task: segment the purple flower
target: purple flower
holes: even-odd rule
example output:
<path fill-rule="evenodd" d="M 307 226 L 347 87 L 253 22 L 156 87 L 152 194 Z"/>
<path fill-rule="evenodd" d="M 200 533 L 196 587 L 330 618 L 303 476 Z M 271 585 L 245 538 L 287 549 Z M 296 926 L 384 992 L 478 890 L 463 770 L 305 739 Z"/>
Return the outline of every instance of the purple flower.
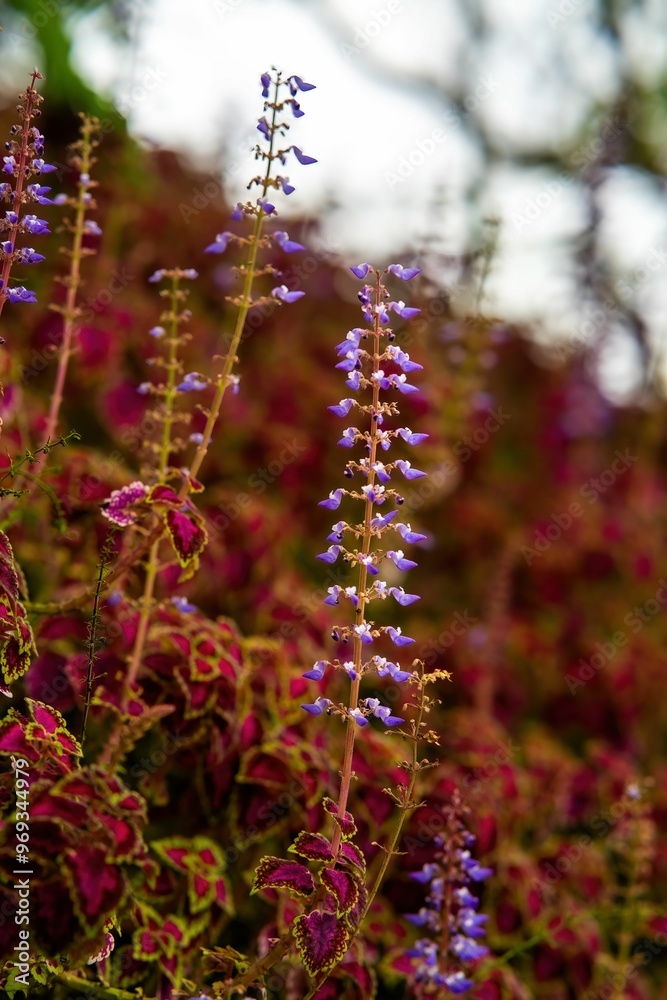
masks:
<path fill-rule="evenodd" d="M 408 679 L 411 675 L 410 673 L 400 669 L 399 665 L 392 662 L 383 657 L 375 656 L 374 661 L 378 676 L 382 677 L 388 675 L 397 683 L 401 683 Z"/>
<path fill-rule="evenodd" d="M 97 222 L 91 219 L 85 221 L 84 226 L 84 231 L 89 235 L 102 236 L 102 231 Z"/>
<path fill-rule="evenodd" d="M 371 633 L 371 627 L 367 622 L 359 625 L 354 625 L 353 630 L 360 639 L 363 644 L 367 645 L 373 643 L 373 637 Z"/>
<path fill-rule="evenodd" d="M 31 168 L 38 173 L 49 173 L 54 171 L 58 168 L 54 165 L 46 163 L 42 158 L 32 159 Z"/>
<path fill-rule="evenodd" d="M 355 400 L 351 398 L 347 398 L 340 400 L 339 404 L 328 406 L 328 410 L 332 412 L 339 417 L 343 417 L 347 415 L 354 404 Z"/>
<path fill-rule="evenodd" d="M 474 961 L 488 954 L 489 949 L 485 946 L 479 945 L 473 940 L 462 935 L 456 935 L 452 940 L 450 946 L 453 951 L 461 961 Z"/>
<path fill-rule="evenodd" d="M 15 261 L 21 264 L 31 264 L 38 263 L 44 260 L 46 256 L 35 252 L 33 248 L 23 248 L 15 252 Z"/>
<path fill-rule="evenodd" d="M 341 488 L 339 488 L 330 492 L 328 499 L 319 502 L 318 506 L 333 510 L 339 507 L 343 496 L 347 491 Z"/>
<path fill-rule="evenodd" d="M 429 882 L 440 874 L 440 867 L 435 863 L 425 863 L 420 871 L 410 873 L 410 878 L 421 883 Z"/>
<path fill-rule="evenodd" d="M 186 375 L 184 379 L 177 387 L 177 392 L 183 392 L 200 391 L 206 388 L 209 383 L 205 376 L 196 372 L 191 372 Z"/>
<path fill-rule="evenodd" d="M 361 373 L 358 371 L 354 371 L 349 374 L 345 383 L 347 387 L 353 389 L 351 390 L 358 391 L 361 387 L 362 383 L 361 379 L 362 379 Z"/>
<path fill-rule="evenodd" d="M 421 273 L 421 269 L 415 268 L 406 268 L 399 264 L 389 264 L 385 271 L 392 273 L 401 280 L 409 280 L 417 275 Z"/>
<path fill-rule="evenodd" d="M 316 558 L 320 559 L 322 561 L 332 564 L 336 561 L 341 551 L 343 551 L 341 545 L 331 545 L 325 553 L 318 554 Z"/>
<path fill-rule="evenodd" d="M 378 575 L 379 570 L 375 564 L 375 556 L 371 553 L 367 555 L 360 555 L 358 558 L 359 563 L 365 566 L 369 574 L 373 576 Z"/>
<path fill-rule="evenodd" d="M 400 627 L 395 629 L 392 625 L 385 628 L 386 633 L 394 644 L 398 646 L 402 646 L 414 643 L 415 639 L 402 635 L 402 631 Z"/>
<path fill-rule="evenodd" d="M 23 286 L 17 286 L 6 290 L 7 299 L 12 303 L 33 303 L 37 302 L 37 298 L 35 292 L 26 288 Z"/>
<path fill-rule="evenodd" d="M 394 345 L 390 345 L 387 349 L 388 356 L 400 367 L 403 372 L 409 372 L 423 369 L 423 366 L 410 360 L 409 355 Z"/>
<path fill-rule="evenodd" d="M 262 95 L 265 99 L 269 97 L 269 87 L 271 83 L 271 78 L 269 73 L 263 73 L 260 78 L 260 81 L 262 85 Z"/>
<path fill-rule="evenodd" d="M 367 485 L 362 487 L 361 491 L 370 502 L 380 504 L 384 502 L 386 498 L 385 495 L 385 487 L 381 485 L 372 484 L 374 485 Z"/>
<path fill-rule="evenodd" d="M 443 982 L 453 994 L 461 994 L 474 986 L 474 982 L 466 977 L 463 972 L 459 970 L 451 974 L 444 977 Z"/>
<path fill-rule="evenodd" d="M 485 934 L 484 924 L 488 919 L 488 915 L 475 912 L 475 909 L 464 907 L 458 911 L 456 917 L 457 925 L 464 933 L 470 937 L 479 937 Z M 473 897 L 476 906 L 479 902 Z"/>
<path fill-rule="evenodd" d="M 314 703 L 310 704 L 302 704 L 301 707 L 310 714 L 316 716 L 322 714 L 332 703 L 328 698 L 318 697 Z"/>
<path fill-rule="evenodd" d="M 426 473 L 417 469 L 412 468 L 410 462 L 405 460 L 397 460 L 394 464 L 402 473 L 407 480 L 412 480 L 424 477 Z"/>
<path fill-rule="evenodd" d="M 206 253 L 221 253 L 225 251 L 230 240 L 234 240 L 237 238 L 230 232 L 226 231 L 216 235 L 214 242 L 206 247 L 204 251 Z"/>
<path fill-rule="evenodd" d="M 158 339 L 164 336 L 166 331 L 165 331 L 164 327 L 160 326 L 155 326 L 148 330 L 149 335 L 157 339 Z"/>
<path fill-rule="evenodd" d="M 290 195 L 296 188 L 289 183 L 289 179 L 278 174 L 275 179 L 278 185 L 283 191 L 286 196 Z"/>
<path fill-rule="evenodd" d="M 293 116 L 296 118 L 304 117 L 304 113 L 301 109 L 300 105 L 296 100 L 292 98 L 285 101 L 285 104 L 287 104 L 291 107 Z"/>
<path fill-rule="evenodd" d="M 409 427 L 399 427 L 396 432 L 400 438 L 401 436 L 406 443 L 407 444 L 420 444 L 428 438 L 428 434 L 416 434 L 411 431 Z"/>
<path fill-rule="evenodd" d="M 293 75 L 287 79 L 292 95 L 296 94 L 297 91 L 305 92 L 316 88 L 316 86 L 305 82 L 297 75 Z"/>
<path fill-rule="evenodd" d="M 130 509 L 142 501 L 148 493 L 149 488 L 140 481 L 134 481 L 124 487 L 113 491 L 103 504 L 102 515 L 118 526 L 125 527 L 133 523 L 137 517 L 137 512 Z"/>
<path fill-rule="evenodd" d="M 272 289 L 271 294 L 272 296 L 281 300 L 287 303 L 291 303 L 297 300 L 306 294 L 302 291 L 289 291 L 286 285 L 282 285 Z"/>
<path fill-rule="evenodd" d="M 370 525 L 374 528 L 381 529 L 385 527 L 397 516 L 398 512 L 397 510 L 393 510 L 382 516 L 377 514 L 372 520 Z"/>
<path fill-rule="evenodd" d="M 351 272 L 359 279 L 364 279 L 370 271 L 374 270 L 370 264 L 366 262 L 359 265 L 350 267 Z"/>
<path fill-rule="evenodd" d="M 360 433 L 357 428 L 351 427 L 345 429 L 341 438 L 337 443 L 342 447 L 352 448 L 357 440 L 357 437 Z"/>
<path fill-rule="evenodd" d="M 349 715 L 356 721 L 359 726 L 363 727 L 367 725 L 368 721 L 359 708 L 354 709 L 350 710 Z"/>
<path fill-rule="evenodd" d="M 304 678 L 318 681 L 323 679 L 325 669 L 328 665 L 328 661 L 322 660 L 317 660 L 312 669 L 302 674 Z"/>
<path fill-rule="evenodd" d="M 183 596 L 173 596 L 170 601 L 177 609 L 183 613 L 191 613 L 197 610 L 197 606 L 188 602 L 187 598 Z"/>
<path fill-rule="evenodd" d="M 395 525 L 395 528 L 407 544 L 412 544 L 426 540 L 427 535 L 412 531 L 410 524 L 399 523 Z"/>
<path fill-rule="evenodd" d="M 387 304 L 387 309 L 392 310 L 404 319 L 408 320 L 419 314 L 421 310 L 415 307 L 407 307 L 404 302 L 401 300 L 397 302 L 392 301 Z"/>
<path fill-rule="evenodd" d="M 379 699 L 373 698 L 367 698 L 365 701 L 367 709 L 370 713 L 381 720 L 386 725 L 391 727 L 402 723 L 404 719 L 392 715 L 389 707 L 380 704 Z"/>
<path fill-rule="evenodd" d="M 387 555 L 399 570 L 405 571 L 416 567 L 417 563 L 404 557 L 402 550 L 398 550 L 394 551 L 392 550 L 386 553 Z"/>
<path fill-rule="evenodd" d="M 27 186 L 26 191 L 30 199 L 38 202 L 39 204 L 43 205 L 54 204 L 53 200 L 46 196 L 52 189 L 49 187 L 42 186 L 38 184 L 32 184 Z M 0 185 L 1 190 L 6 185 Z M 3 193 L 0 189 L 0 196 L 1 198 Z"/>
<path fill-rule="evenodd" d="M 162 280 L 166 273 L 166 269 L 162 268 L 155 271 L 148 279 L 148 283 L 154 283 L 158 282 Z"/>
<path fill-rule="evenodd" d="M 405 374 L 398 375 L 394 374 L 391 377 L 392 386 L 403 394 L 408 394 L 419 391 L 417 387 L 407 383 L 406 376 Z"/>
<path fill-rule="evenodd" d="M 298 147 L 294 145 L 290 147 L 294 153 L 299 163 L 303 165 L 307 165 L 318 162 L 315 158 L 309 156 L 303 153 Z"/>
<path fill-rule="evenodd" d="M 33 215 L 25 215 L 21 221 L 21 228 L 32 235 L 39 235 L 51 233 L 45 220 L 40 219 Z"/>
<path fill-rule="evenodd" d="M 290 240 L 287 233 L 283 231 L 273 232 L 272 236 L 273 240 L 280 246 L 285 253 L 289 253 L 306 250 L 306 248 L 300 243 Z"/>
<path fill-rule="evenodd" d="M 265 138 L 269 142 L 271 135 L 270 127 L 265 117 L 262 117 L 259 121 L 257 126 L 257 130 L 259 130 Z"/>
<path fill-rule="evenodd" d="M 401 606 L 407 606 L 420 599 L 419 595 L 411 594 L 406 593 L 402 587 L 389 587 L 389 592 Z"/>
<path fill-rule="evenodd" d="M 347 523 L 343 521 L 337 521 L 332 527 L 332 532 L 327 537 L 326 541 L 337 542 L 342 541 L 344 529 L 348 527 Z"/>

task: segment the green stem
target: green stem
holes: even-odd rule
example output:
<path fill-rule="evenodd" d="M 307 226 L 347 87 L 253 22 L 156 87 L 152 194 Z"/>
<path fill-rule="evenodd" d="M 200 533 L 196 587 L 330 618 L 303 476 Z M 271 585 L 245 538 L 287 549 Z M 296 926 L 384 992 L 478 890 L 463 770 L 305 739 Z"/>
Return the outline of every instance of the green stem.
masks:
<path fill-rule="evenodd" d="M 345 814 L 352 777 L 352 764 L 357 725 L 354 716 L 348 715 L 343 764 L 341 772 L 341 785 L 337 807 L 339 816 Z M 359 634 L 355 634 L 353 661 L 356 676 L 351 685 L 349 700 L 349 711 L 354 711 L 358 706 L 363 645 Z M 365 625 L 367 574 L 367 565 L 360 560 L 357 594 L 359 602 L 357 608 L 357 625 Z M 371 420 L 370 450 L 368 460 L 368 486 L 372 488 L 375 482 L 375 466 L 378 443 L 378 420 Z M 372 535 L 371 522 L 373 514 L 373 502 L 366 494 L 363 535 L 362 553 L 364 557 L 370 554 Z M 376 313 L 373 331 L 373 374 L 378 373 L 380 364 L 380 317 Z M 332 851 L 335 859 L 338 854 L 342 836 L 340 827 L 336 825 L 332 842 Z M 379 411 L 379 381 L 373 378 L 373 414 Z M 376 303 L 380 303 L 381 274 L 378 272 L 376 287 Z"/>
<path fill-rule="evenodd" d="M 92 133 L 97 124 L 96 119 L 84 115 L 81 130 L 81 151 L 75 222 L 72 228 L 73 238 L 72 248 L 67 252 L 70 259 L 70 268 L 69 275 L 65 282 L 67 289 L 65 304 L 62 308 L 63 322 L 63 339 L 59 354 L 58 367 L 46 427 L 46 440 L 50 441 L 56 433 L 59 412 L 62 404 L 67 368 L 73 350 L 72 346 L 76 321 L 79 314 L 76 304 L 77 295 L 81 280 L 80 269 L 83 256 L 87 255 L 83 250 L 83 239 L 87 204 L 86 195 L 89 194 L 90 184 L 82 182 L 81 174 L 89 175 L 93 162 L 92 151 L 95 144 L 92 138 Z"/>

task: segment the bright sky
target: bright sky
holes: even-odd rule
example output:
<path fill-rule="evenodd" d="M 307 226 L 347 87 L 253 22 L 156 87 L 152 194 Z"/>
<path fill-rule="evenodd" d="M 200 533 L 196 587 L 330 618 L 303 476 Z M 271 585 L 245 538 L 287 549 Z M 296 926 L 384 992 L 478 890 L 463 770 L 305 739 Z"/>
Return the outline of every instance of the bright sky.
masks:
<path fill-rule="evenodd" d="M 82 75 L 111 96 L 128 117 L 133 132 L 148 143 L 184 150 L 200 168 L 223 180 L 232 200 L 244 197 L 246 180 L 257 171 L 249 150 L 256 140 L 255 125 L 262 109 L 258 78 L 272 64 L 317 85 L 317 90 L 301 95 L 305 117 L 295 122 L 291 139 L 320 162 L 308 167 L 290 166 L 293 211 L 324 217 L 324 242 L 347 263 L 368 259 L 383 263 L 402 250 L 405 256 L 429 244 L 450 254 L 481 245 L 484 216 L 500 219 L 499 253 L 488 283 L 486 311 L 540 324 L 542 339 L 582 340 L 592 323 L 577 295 L 570 248 L 586 223 L 585 207 L 573 179 L 541 169 L 517 171 L 510 159 L 490 170 L 438 88 L 463 80 L 468 113 L 481 117 L 501 148 L 527 150 L 572 143 L 595 106 L 613 96 L 618 80 L 618 51 L 592 28 L 590 0 L 482 0 L 494 30 L 473 40 L 454 0 L 188 0 L 133 0 L 132 10 L 134 42 L 130 56 L 111 42 L 101 14 L 77 22 L 75 59 Z M 667 210 L 645 176 L 628 169 L 603 184 L 604 219 L 600 254 L 627 284 L 645 307 L 655 339 L 662 339 L 667 292 L 662 251 L 667 251 Z M 628 17 L 628 51 L 649 81 L 660 73 L 667 54 L 667 38 L 636 17 Z M 607 350 L 602 371 L 611 394 L 621 398 L 633 385 L 637 371 L 628 343 L 617 337 Z M 594 132 L 577 151 L 584 160 L 595 155 Z M 427 88 L 407 84 L 405 77 L 427 77 Z M 646 4 L 660 19 L 660 1 Z"/>

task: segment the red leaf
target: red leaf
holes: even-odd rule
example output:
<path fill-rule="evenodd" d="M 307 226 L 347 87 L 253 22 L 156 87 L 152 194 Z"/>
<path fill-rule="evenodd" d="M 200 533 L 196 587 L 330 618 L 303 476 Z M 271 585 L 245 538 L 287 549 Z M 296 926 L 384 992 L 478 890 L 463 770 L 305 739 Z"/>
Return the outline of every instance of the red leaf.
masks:
<path fill-rule="evenodd" d="M 182 503 L 177 494 L 171 487 L 162 484 L 158 484 L 153 487 L 146 498 L 146 502 L 156 504 L 162 504 L 166 506 L 173 506 L 180 507 Z"/>
<path fill-rule="evenodd" d="M 196 522 L 191 514 L 186 514 L 179 510 L 169 509 L 166 513 L 165 521 L 171 542 L 180 564 L 184 568 L 188 567 L 198 556 L 204 548 L 207 540 L 206 532 L 202 524 Z"/>
<path fill-rule="evenodd" d="M 314 978 L 327 971 L 340 961 L 347 951 L 350 939 L 350 932 L 343 922 L 333 913 L 314 910 L 311 914 L 297 916 L 293 923 L 293 934 L 306 972 Z"/>
<path fill-rule="evenodd" d="M 74 850 L 68 850 L 67 856 L 69 867 L 65 869 L 65 875 L 72 891 L 77 912 L 88 927 L 92 927 L 101 919 L 116 909 L 124 893 L 124 880 L 119 867 L 105 864 L 105 851 L 98 848 L 80 846 Z"/>
<path fill-rule="evenodd" d="M 311 860 L 326 861 L 334 860 L 330 841 L 322 835 L 318 833 L 309 833 L 305 831 L 301 831 L 298 835 L 292 846 L 290 846 L 289 851 Z"/>
<path fill-rule="evenodd" d="M 297 862 L 289 861 L 271 856 L 265 856 L 259 863 L 255 872 L 251 894 L 266 888 L 286 889 L 300 896 L 309 896 L 314 890 L 314 882 L 310 871 L 303 865 Z"/>
<path fill-rule="evenodd" d="M 343 841 L 340 846 L 339 860 L 350 864 L 363 873 L 366 871 L 366 864 L 365 859 L 360 849 L 352 843 Z"/>
<path fill-rule="evenodd" d="M 338 806 L 334 801 L 326 797 L 323 801 L 323 805 L 325 809 L 334 819 L 341 831 L 344 840 L 348 840 L 355 836 L 357 832 L 355 821 L 351 813 L 346 811 L 343 816 L 339 815 Z"/>
<path fill-rule="evenodd" d="M 359 897 L 359 887 L 357 879 L 349 873 L 340 870 L 324 868 L 320 873 L 320 881 L 332 894 L 336 902 L 337 915 L 342 916 L 350 911 L 357 904 Z"/>

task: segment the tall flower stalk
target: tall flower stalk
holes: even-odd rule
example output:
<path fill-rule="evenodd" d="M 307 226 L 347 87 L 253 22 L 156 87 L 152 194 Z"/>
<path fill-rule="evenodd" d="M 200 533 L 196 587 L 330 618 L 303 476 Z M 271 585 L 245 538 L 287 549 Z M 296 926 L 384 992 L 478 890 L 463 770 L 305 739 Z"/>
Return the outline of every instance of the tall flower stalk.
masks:
<path fill-rule="evenodd" d="M 49 230 L 46 222 L 35 215 L 25 211 L 26 206 L 35 203 L 42 205 L 53 204 L 48 195 L 51 189 L 40 184 L 35 178 L 55 170 L 54 166 L 43 161 L 44 137 L 33 123 L 41 114 L 39 107 L 43 100 L 34 83 L 43 76 L 36 70 L 32 73 L 31 83 L 20 97 L 17 107 L 18 122 L 10 128 L 11 140 L 4 145 L 7 150 L 0 173 L 12 179 L 0 181 L 0 200 L 11 206 L 0 220 L 0 315 L 6 302 L 29 303 L 37 301 L 35 292 L 22 286 L 10 286 L 10 275 L 15 264 L 23 266 L 41 262 L 45 258 L 31 247 L 18 247 L 20 237 L 47 234 Z"/>
<path fill-rule="evenodd" d="M 267 218 L 277 215 L 276 206 L 267 198 L 272 189 L 288 195 L 295 191 L 288 178 L 276 173 L 276 161 L 284 164 L 291 152 L 302 165 L 317 162 L 295 146 L 283 147 L 279 141 L 287 135 L 290 125 L 280 117 L 287 106 L 296 118 L 304 115 L 294 95 L 315 88 L 296 75 L 284 79 L 277 70 L 274 76 L 263 74 L 261 78 L 264 112 L 257 126 L 264 142 L 255 146 L 255 157 L 264 164 L 264 171 L 250 180 L 248 187 L 258 186 L 261 192 L 256 200 L 238 204 L 232 214 L 234 221 L 252 219 L 252 230 L 249 236 L 229 231 L 220 232 L 206 249 L 206 253 L 223 253 L 231 243 L 247 248 L 244 263 L 234 268 L 242 280 L 241 293 L 226 298 L 237 310 L 235 325 L 221 366 L 211 377 L 198 372 L 189 372 L 177 384 L 169 382 L 158 389 L 147 381 L 138 388 L 141 393 L 160 392 L 164 394 L 162 443 L 158 455 L 157 480 L 162 483 L 169 475 L 169 456 L 174 449 L 170 443 L 171 428 L 170 403 L 177 393 L 200 392 L 214 386 L 213 398 L 208 406 L 199 406 L 207 418 L 203 431 L 189 436 L 196 448 L 188 468 L 180 477 L 180 485 L 167 502 L 174 507 L 188 506 L 190 493 L 201 488 L 196 479 L 211 443 L 227 388 L 237 391 L 239 378 L 234 372 L 239 347 L 249 311 L 254 307 L 294 302 L 306 293 L 299 290 L 290 290 L 283 284 L 275 285 L 268 294 L 253 294 L 255 281 L 263 276 L 280 277 L 280 273 L 272 264 L 260 265 L 259 252 L 277 247 L 285 254 L 306 249 L 281 230 L 265 236 L 263 229 Z M 143 550 L 148 553 L 138 629 L 126 680 L 126 696 L 130 694 L 137 677 L 149 630 L 150 616 L 158 575 L 158 559 L 165 521 L 159 517 L 157 526 L 147 534 Z M 138 481 L 107 501 L 105 515 L 120 525 L 136 519 L 135 506 L 154 499 L 154 490 L 148 495 L 148 486 Z M 168 276 L 195 277 L 196 272 L 160 269 L 151 278 L 156 281 Z M 173 377 L 177 369 L 175 358 L 166 361 L 168 376 Z M 165 321 L 169 323 L 182 321 L 174 318 L 174 301 Z M 179 544 L 174 532 L 169 530 L 170 540 Z M 171 333 L 166 342 L 173 346 L 176 342 Z M 291 96 L 280 99 L 284 87 Z M 173 295 L 177 298 L 183 294 L 173 287 Z M 117 574 L 109 573 L 109 583 Z"/>
<path fill-rule="evenodd" d="M 336 605 L 342 597 L 353 606 L 354 623 L 334 628 L 331 637 L 346 644 L 352 642 L 352 660 L 319 661 L 303 676 L 321 681 L 328 666 L 345 671 L 351 682 L 347 706 L 337 705 L 320 695 L 314 703 L 302 706 L 312 714 L 337 714 L 346 721 L 346 735 L 337 813 L 345 816 L 352 778 L 352 765 L 356 733 L 374 715 L 390 728 L 405 721 L 376 698 L 360 699 L 361 679 L 372 671 L 381 677 L 389 676 L 399 684 L 412 676 L 398 664 L 377 653 L 364 662 L 364 650 L 384 634 L 398 648 L 415 642 L 394 626 L 377 626 L 368 616 L 369 603 L 391 597 L 404 607 L 418 600 L 418 596 L 378 579 L 379 565 L 386 556 L 401 572 L 417 565 L 405 557 L 401 549 L 385 551 L 376 545 L 387 531 L 395 531 L 407 542 L 419 542 L 426 537 L 412 530 L 409 524 L 393 523 L 404 500 L 399 491 L 388 484 L 396 471 L 409 481 L 426 475 L 403 459 L 385 464 L 380 458 L 398 437 L 411 444 L 417 444 L 428 435 L 414 433 L 408 428 L 386 429 L 384 420 L 400 415 L 397 403 L 383 394 L 410 394 L 418 390 L 406 380 L 408 373 L 422 368 L 394 344 L 395 335 L 388 325 L 391 312 L 407 320 L 420 311 L 390 298 L 382 279 L 388 273 L 407 281 L 420 272 L 394 263 L 381 273 L 366 263 L 350 269 L 362 281 L 370 273 L 375 275 L 375 285 L 365 284 L 359 294 L 363 315 L 371 329 L 353 328 L 336 350 L 342 359 L 336 367 L 348 373 L 346 387 L 355 392 L 370 392 L 371 398 L 367 404 L 349 396 L 328 409 L 343 418 L 352 411 L 367 420 L 367 430 L 348 426 L 338 444 L 348 449 L 362 443 L 367 456 L 347 461 L 344 474 L 348 479 L 359 474 L 365 482 L 358 491 L 338 487 L 319 505 L 335 511 L 346 496 L 364 504 L 362 521 L 355 523 L 339 521 L 333 525 L 329 548 L 317 558 L 333 565 L 341 557 L 357 569 L 357 584 L 351 587 L 331 586 L 325 602 Z M 341 827 L 336 826 L 332 851 L 337 858 L 342 836 Z M 395 503 L 395 509 L 383 515 L 379 510 L 387 501 Z M 344 543 L 346 535 L 354 540 L 350 549 Z M 387 368 L 399 369 L 388 374 Z"/>
<path fill-rule="evenodd" d="M 83 113 L 79 140 L 71 146 L 71 163 L 78 173 L 76 197 L 70 198 L 60 194 L 54 201 L 58 204 L 66 204 L 74 209 L 74 220 L 65 219 L 64 226 L 72 235 L 72 248 L 64 247 L 60 250 L 70 259 L 69 275 L 59 279 L 67 290 L 64 305 L 51 305 L 51 309 L 61 313 L 63 318 L 63 337 L 59 352 L 58 367 L 46 427 L 46 440 L 50 442 L 55 437 L 63 395 L 68 365 L 74 348 L 77 321 L 82 312 L 77 305 L 77 296 L 81 280 L 81 264 L 84 257 L 92 255 L 96 252 L 92 247 L 84 247 L 84 237 L 89 236 L 101 236 L 101 229 L 95 221 L 85 215 L 97 207 L 91 191 L 98 184 L 90 178 L 91 170 L 96 161 L 93 152 L 100 142 L 94 136 L 99 130 L 99 120 Z"/>

